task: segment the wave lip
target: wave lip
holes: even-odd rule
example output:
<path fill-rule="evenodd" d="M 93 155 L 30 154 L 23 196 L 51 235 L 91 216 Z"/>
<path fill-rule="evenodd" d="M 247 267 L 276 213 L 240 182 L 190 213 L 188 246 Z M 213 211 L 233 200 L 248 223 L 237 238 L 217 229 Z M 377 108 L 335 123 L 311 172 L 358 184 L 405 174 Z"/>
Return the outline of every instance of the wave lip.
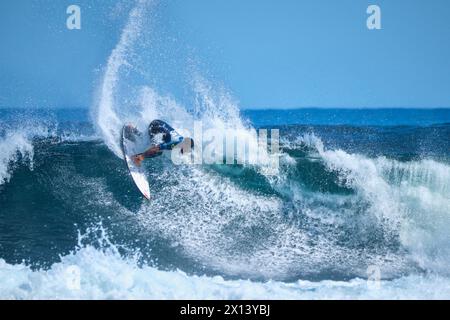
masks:
<path fill-rule="evenodd" d="M 4 138 L 0 138 L 0 185 L 6 183 L 4 182 L 9 182 L 16 162 L 20 159 L 28 160 L 32 168 L 33 154 L 33 146 L 25 134 L 17 132 L 11 132 L 13 133 L 6 134 Z"/>

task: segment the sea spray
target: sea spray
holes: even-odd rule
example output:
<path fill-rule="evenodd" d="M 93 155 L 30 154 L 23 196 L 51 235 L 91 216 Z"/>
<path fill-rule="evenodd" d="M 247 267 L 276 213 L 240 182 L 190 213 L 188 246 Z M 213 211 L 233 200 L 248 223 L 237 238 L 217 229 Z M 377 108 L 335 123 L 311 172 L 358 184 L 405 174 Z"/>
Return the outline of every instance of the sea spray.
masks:
<path fill-rule="evenodd" d="M 33 163 L 33 145 L 25 135 L 25 134 L 17 132 L 13 132 L 5 135 L 4 137 L 0 138 L 0 185 L 6 182 L 8 182 L 11 177 L 12 172 L 13 168 L 17 165 L 16 162 L 20 160 L 27 161 L 31 168 Z"/>
<path fill-rule="evenodd" d="M 131 54 L 130 50 L 132 49 L 134 43 L 138 38 L 141 31 L 142 23 L 142 16 L 149 5 L 151 1 L 143 0 L 139 0 L 136 5 L 131 11 L 126 25 L 121 35 L 118 43 L 112 52 L 108 60 L 100 91 L 100 99 L 93 114 L 95 118 L 95 122 L 103 136 L 104 141 L 108 146 L 117 156 L 121 156 L 120 141 L 120 132 L 124 122 L 117 113 L 117 108 L 121 107 L 116 104 L 115 92 L 117 88 L 121 70 L 128 66 L 127 57 Z"/>

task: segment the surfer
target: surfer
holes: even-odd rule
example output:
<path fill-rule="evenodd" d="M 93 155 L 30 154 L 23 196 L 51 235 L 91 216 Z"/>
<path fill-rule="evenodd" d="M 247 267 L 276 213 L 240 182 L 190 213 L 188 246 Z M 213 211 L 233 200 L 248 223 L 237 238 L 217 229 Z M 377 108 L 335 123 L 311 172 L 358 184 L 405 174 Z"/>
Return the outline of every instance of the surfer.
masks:
<path fill-rule="evenodd" d="M 160 120 L 154 120 L 149 124 L 148 132 L 150 139 L 151 144 L 150 148 L 143 152 L 132 156 L 133 162 L 138 166 L 140 166 L 142 161 L 146 158 L 151 158 L 156 157 L 162 155 L 163 150 L 171 150 L 177 145 L 181 144 L 181 153 L 188 151 L 194 147 L 194 143 L 192 139 L 188 138 L 184 138 L 174 133 L 177 133 L 171 126 L 164 122 Z"/>

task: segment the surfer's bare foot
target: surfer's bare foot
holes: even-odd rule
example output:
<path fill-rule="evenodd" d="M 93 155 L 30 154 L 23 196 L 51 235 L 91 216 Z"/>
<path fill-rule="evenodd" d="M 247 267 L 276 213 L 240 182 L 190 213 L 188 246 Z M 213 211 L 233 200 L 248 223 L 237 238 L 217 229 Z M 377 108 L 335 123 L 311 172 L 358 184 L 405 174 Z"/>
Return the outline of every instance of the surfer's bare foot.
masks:
<path fill-rule="evenodd" d="M 142 155 L 136 155 L 132 157 L 132 159 L 136 166 L 140 167 L 143 160 L 144 160 L 144 156 Z"/>

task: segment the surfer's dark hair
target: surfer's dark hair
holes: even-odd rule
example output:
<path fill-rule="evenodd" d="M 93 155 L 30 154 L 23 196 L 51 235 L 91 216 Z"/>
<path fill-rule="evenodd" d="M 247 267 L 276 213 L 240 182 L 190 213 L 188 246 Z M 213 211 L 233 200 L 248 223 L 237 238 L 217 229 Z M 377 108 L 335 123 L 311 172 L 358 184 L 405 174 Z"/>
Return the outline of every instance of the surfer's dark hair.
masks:
<path fill-rule="evenodd" d="M 163 143 L 167 143 L 171 142 L 172 137 L 171 136 L 171 131 L 173 131 L 173 128 L 171 127 L 166 123 L 160 120 L 153 120 L 150 124 L 148 130 L 149 137 L 152 138 L 157 134 L 163 134 Z"/>
<path fill-rule="evenodd" d="M 163 139 L 164 143 L 169 143 L 171 140 L 171 134 L 167 132 L 165 134 L 164 132 Z"/>

